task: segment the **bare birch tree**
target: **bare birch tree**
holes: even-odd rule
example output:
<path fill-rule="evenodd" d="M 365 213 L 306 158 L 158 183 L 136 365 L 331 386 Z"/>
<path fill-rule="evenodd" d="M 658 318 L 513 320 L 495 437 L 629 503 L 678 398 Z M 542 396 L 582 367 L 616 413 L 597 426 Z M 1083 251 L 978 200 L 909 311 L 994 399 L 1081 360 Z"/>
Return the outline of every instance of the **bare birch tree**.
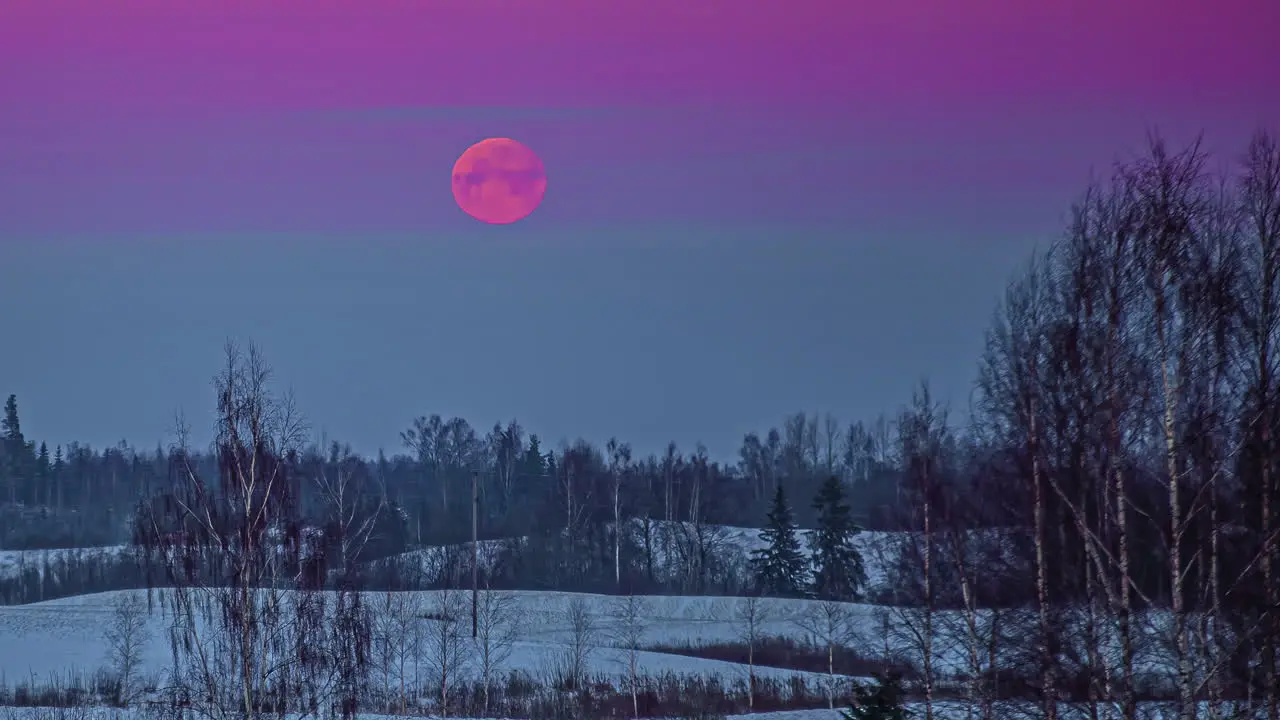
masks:
<path fill-rule="evenodd" d="M 581 690 L 585 681 L 591 655 L 597 644 L 599 629 L 586 600 L 581 597 L 574 597 L 569 602 L 565 611 L 565 618 L 568 636 L 561 660 L 560 679 L 566 689 L 575 691 Z"/>
<path fill-rule="evenodd" d="M 615 600 L 613 608 L 615 627 L 612 633 L 613 643 L 623 651 L 627 678 L 627 689 L 631 697 L 634 719 L 639 717 L 638 697 L 640 688 L 639 683 L 639 657 L 644 641 L 645 621 L 651 611 L 648 602 L 643 598 L 631 595 Z"/>
<path fill-rule="evenodd" d="M 419 593 L 410 591 L 385 591 L 376 606 L 374 614 L 374 638 L 373 643 L 383 678 L 384 699 L 398 698 L 398 710 L 402 714 L 407 712 L 410 693 L 419 687 L 420 663 L 426 642 L 423 617 L 427 609 Z"/>
<path fill-rule="evenodd" d="M 934 693 L 937 674 L 935 667 L 935 614 L 937 595 L 935 580 L 939 558 L 936 551 L 940 501 L 946 479 L 949 448 L 951 441 L 945 410 L 933 401 L 927 384 L 923 384 L 913 396 L 912 405 L 900 415 L 898 426 L 903 489 L 910 505 L 901 509 L 907 522 L 898 545 L 899 562 L 905 573 L 898 580 L 907 590 L 910 608 L 903 611 L 908 620 L 901 627 L 909 631 L 919 658 L 925 716 L 925 720 L 934 720 Z"/>
<path fill-rule="evenodd" d="M 143 505 L 134 522 L 150 581 L 170 586 L 156 593 L 169 614 L 175 672 L 173 692 L 186 698 L 194 712 L 212 718 L 250 716 L 291 707 L 308 713 L 318 710 L 316 703 L 303 704 L 303 698 L 331 697 L 340 676 L 358 672 L 367 657 L 368 639 L 357 598 L 328 607 L 321 592 L 325 574 L 306 530 L 299 503 L 298 451 L 305 430 L 290 396 L 273 393 L 270 369 L 254 345 L 245 354 L 228 342 L 223 369 L 214 382 L 217 405 L 214 428 L 219 475 L 214 483 L 200 477 L 186 443 L 187 427 L 180 421 L 178 442 L 172 453 L 173 491 Z M 355 713 L 355 698 L 342 698 L 342 713 Z M 162 579 L 150 574 L 159 567 Z"/>
<path fill-rule="evenodd" d="M 119 686 L 117 701 L 123 707 L 128 707 L 136 698 L 140 690 L 139 684 L 144 652 L 150 641 L 147 603 L 134 592 L 125 592 L 114 599 L 111 605 L 111 613 L 104 631 L 104 639 L 107 646 L 107 660 Z"/>
<path fill-rule="evenodd" d="M 465 593 L 450 587 L 434 592 L 427 608 L 431 623 L 426 632 L 424 657 L 434 686 L 438 712 L 443 717 L 448 717 L 451 707 L 452 692 L 464 682 L 468 664 L 468 656 L 466 652 L 466 634 L 463 619 L 467 612 Z"/>
<path fill-rule="evenodd" d="M 340 575 L 346 575 L 351 565 L 359 560 L 359 554 L 369 541 L 381 512 L 385 511 L 386 503 L 385 492 L 374 486 L 372 479 L 365 476 L 358 457 L 352 453 L 350 447 L 340 448 L 334 442 L 329 463 L 319 463 L 314 483 L 328 509 L 329 519 L 325 530 L 336 536 L 325 540 L 337 550 L 336 567 L 332 568 Z"/>
<path fill-rule="evenodd" d="M 483 713 L 488 716 L 492 689 L 510 657 L 518 638 L 519 626 L 518 607 L 515 596 L 510 593 L 486 588 L 480 592 L 478 601 L 477 632 L 475 639 L 475 657 L 482 686 Z"/>
<path fill-rule="evenodd" d="M 1260 132 L 1252 139 L 1244 156 L 1244 171 L 1237 187 L 1244 239 L 1243 251 L 1242 346 L 1246 403 L 1247 461 L 1242 488 L 1253 497 L 1253 509 L 1244 516 L 1256 539 L 1252 546 L 1255 559 L 1247 563 L 1249 586 L 1239 589 L 1253 598 L 1256 607 L 1262 608 L 1254 624 L 1255 646 L 1267 720 L 1280 718 L 1280 707 L 1276 658 L 1280 641 L 1280 584 L 1276 576 L 1280 559 L 1280 524 L 1276 519 L 1280 497 L 1280 484 L 1277 480 L 1275 434 L 1280 426 L 1280 271 L 1280 142 L 1275 135 Z"/>
<path fill-rule="evenodd" d="M 606 447 L 609 460 L 609 469 L 612 487 L 613 533 L 613 558 L 615 581 L 615 588 L 621 588 L 621 538 L 624 531 L 622 523 L 622 514 L 621 493 L 623 482 L 630 471 L 631 459 L 631 450 L 628 444 L 619 444 L 616 439 L 611 438 Z"/>
<path fill-rule="evenodd" d="M 771 618 L 770 609 L 765 600 L 754 594 L 733 600 L 729 615 L 734 625 L 738 638 L 747 648 L 748 698 L 748 711 L 754 711 L 757 681 L 755 655 L 758 645 L 764 639 L 765 625 Z"/>
<path fill-rule="evenodd" d="M 816 645 L 824 650 L 826 658 L 826 676 L 824 689 L 829 709 L 835 708 L 843 682 L 837 679 L 835 669 L 836 654 L 859 640 L 858 627 L 850 605 L 842 602 L 829 600 L 813 603 L 794 619 L 799 628 L 810 636 Z"/>

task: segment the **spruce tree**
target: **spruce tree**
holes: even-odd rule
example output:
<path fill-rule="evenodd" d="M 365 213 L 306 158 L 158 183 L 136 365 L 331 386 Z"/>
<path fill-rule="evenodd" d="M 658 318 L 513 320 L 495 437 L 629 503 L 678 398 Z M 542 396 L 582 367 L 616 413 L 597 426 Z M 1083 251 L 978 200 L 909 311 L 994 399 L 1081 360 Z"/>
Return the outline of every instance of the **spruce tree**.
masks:
<path fill-rule="evenodd" d="M 807 563 L 801 548 L 791 511 L 787 503 L 783 488 L 780 484 L 776 491 L 766 527 L 760 532 L 760 538 L 766 543 L 765 547 L 752 551 L 752 561 L 757 591 L 767 595 L 793 597 L 802 595 L 808 579 Z"/>
<path fill-rule="evenodd" d="M 25 440 L 21 430 L 15 394 L 10 394 L 5 402 L 3 419 L 0 419 L 0 433 L 4 448 L 5 467 L 0 468 L 7 477 L 9 503 L 17 502 L 21 491 L 25 493 L 29 467 L 34 464 L 34 451 Z"/>
<path fill-rule="evenodd" d="M 842 710 L 840 714 L 843 720 L 907 720 L 911 714 L 904 707 L 900 676 L 894 672 L 883 676 L 877 676 L 878 684 L 874 689 L 857 683 L 854 688 L 854 698 L 848 710 Z"/>
<path fill-rule="evenodd" d="M 15 394 L 9 394 L 4 407 L 4 416 L 0 424 L 0 431 L 11 449 L 15 447 L 21 447 L 26 444 L 21 430 Z"/>
<path fill-rule="evenodd" d="M 850 507 L 846 502 L 842 484 L 836 476 L 829 476 L 822 485 L 814 500 L 813 506 L 817 512 L 817 528 L 808 534 L 813 553 L 814 571 L 811 590 L 815 596 L 826 600 L 856 601 L 861 599 L 866 577 L 863 561 L 852 539 L 863 530 L 853 521 Z"/>
<path fill-rule="evenodd" d="M 46 505 L 52 505 L 50 487 L 50 481 L 52 473 L 51 457 L 46 443 L 41 441 L 37 455 L 35 476 L 36 483 L 33 489 L 33 500 L 37 503 L 42 503 Z"/>

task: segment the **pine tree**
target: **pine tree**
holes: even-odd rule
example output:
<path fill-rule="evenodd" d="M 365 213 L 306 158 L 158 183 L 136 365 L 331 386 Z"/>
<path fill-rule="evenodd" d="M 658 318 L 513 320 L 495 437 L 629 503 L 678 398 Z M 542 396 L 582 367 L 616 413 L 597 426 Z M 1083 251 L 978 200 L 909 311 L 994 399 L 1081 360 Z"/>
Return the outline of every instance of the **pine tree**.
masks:
<path fill-rule="evenodd" d="M 52 470 L 50 454 L 46 443 L 41 441 L 36 461 L 36 486 L 33 490 L 33 498 L 36 502 L 47 506 L 52 504 L 51 483 Z"/>
<path fill-rule="evenodd" d="M 523 467 L 523 474 L 529 478 L 535 478 L 542 477 L 546 472 L 546 461 L 541 450 L 539 437 L 535 434 L 530 434 L 522 463 Z"/>
<path fill-rule="evenodd" d="M 28 480 L 28 470 L 34 463 L 33 448 L 26 442 L 21 430 L 15 394 L 10 394 L 5 403 L 4 416 L 0 423 L 0 427 L 7 467 L 2 468 L 7 476 L 9 502 L 18 502 L 20 487 L 25 493 L 24 482 Z"/>
<path fill-rule="evenodd" d="M 785 597 L 802 595 L 808 579 L 807 562 L 802 552 L 792 514 L 787 502 L 783 488 L 779 485 L 775 494 L 767 525 L 760 533 L 760 538 L 766 543 L 765 547 L 753 551 L 752 560 L 757 590 L 762 594 Z"/>
<path fill-rule="evenodd" d="M 853 521 L 850 506 L 846 503 L 842 484 L 836 476 L 829 476 L 824 482 L 814 500 L 813 507 L 817 510 L 818 526 L 807 534 L 813 551 L 814 571 L 812 585 L 813 594 L 823 600 L 858 601 L 866 582 L 866 575 L 863 561 L 852 539 L 863 530 Z"/>
<path fill-rule="evenodd" d="M 894 672 L 883 676 L 877 676 L 878 684 L 874 689 L 857 683 L 854 688 L 854 699 L 848 710 L 842 710 L 840 714 L 843 720 L 907 720 L 911 714 L 904 707 L 900 676 Z"/>
<path fill-rule="evenodd" d="M 15 395 L 10 394 L 6 401 L 4 409 L 4 417 L 0 424 L 0 429 L 3 433 L 4 438 L 11 448 L 25 446 L 25 441 L 21 432 L 17 404 Z"/>

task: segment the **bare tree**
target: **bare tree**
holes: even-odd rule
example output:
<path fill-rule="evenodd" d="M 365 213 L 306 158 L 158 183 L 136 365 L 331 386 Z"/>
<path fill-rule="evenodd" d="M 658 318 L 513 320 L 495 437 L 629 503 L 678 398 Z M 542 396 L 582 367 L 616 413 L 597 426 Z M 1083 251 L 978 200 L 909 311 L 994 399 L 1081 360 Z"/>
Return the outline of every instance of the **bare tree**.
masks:
<path fill-rule="evenodd" d="M 440 487 L 442 508 L 448 508 L 447 484 L 444 479 L 442 471 L 447 461 L 448 452 L 447 429 L 443 418 L 436 413 L 429 416 L 420 416 L 414 419 L 411 428 L 400 433 L 403 446 L 414 452 L 414 456 L 420 467 L 425 480 Z"/>
<path fill-rule="evenodd" d="M 495 423 L 487 438 L 490 453 L 492 457 L 498 489 L 498 509 L 504 513 L 509 511 L 518 471 L 519 461 L 525 447 L 524 430 L 514 418 L 504 427 L 499 423 Z"/>
<path fill-rule="evenodd" d="M 107 661 L 119 684 L 118 703 L 126 708 L 137 697 L 144 650 L 150 641 L 150 634 L 148 626 L 148 610 L 145 601 L 134 592 L 127 592 L 118 596 L 111 604 L 111 614 L 104 632 L 104 637 L 107 647 Z"/>
<path fill-rule="evenodd" d="M 836 653 L 852 644 L 858 638 L 857 625 L 849 604 L 829 600 L 813 603 L 795 619 L 796 624 L 813 639 L 818 646 L 824 649 L 826 656 L 826 676 L 825 691 L 829 709 L 834 709 L 840 685 L 835 675 L 835 661 Z"/>
<path fill-rule="evenodd" d="M 1042 710 L 1046 720 L 1056 720 L 1058 713 L 1058 655 L 1056 637 L 1058 626 L 1051 601 L 1052 558 L 1049 532 L 1054 523 L 1050 511 L 1052 473 L 1046 468 L 1045 457 L 1043 370 L 1052 311 L 1050 274 L 1045 262 L 1032 263 L 1023 277 L 1011 285 L 987 339 L 987 346 L 980 368 L 978 409 L 982 432 L 990 434 L 989 442 L 996 447 L 1008 448 L 1015 478 L 1006 492 L 1015 492 L 1025 484 L 1031 485 L 1031 497 L 1022 501 L 1031 507 L 1033 584 L 1038 628 L 1036 637 Z"/>
<path fill-rule="evenodd" d="M 948 455 L 952 439 L 944 410 L 933 401 L 926 383 L 913 396 L 912 405 L 901 414 L 898 424 L 901 460 L 903 468 L 903 489 L 908 495 L 911 505 L 901 509 L 907 523 L 898 547 L 900 566 L 906 571 L 899 582 L 906 587 L 912 607 L 904 613 L 911 619 L 903 627 L 911 631 L 920 660 L 926 720 L 934 719 L 935 653 L 935 618 L 936 598 L 935 577 L 939 560 L 936 547 L 940 501 L 948 472 Z"/>
<path fill-rule="evenodd" d="M 565 613 L 568 635 L 561 662 L 561 681 L 568 690 L 580 690 L 586 678 L 590 656 L 597 643 L 599 629 L 585 599 L 581 597 L 574 597 L 568 604 Z"/>
<path fill-rule="evenodd" d="M 895 650 L 893 639 L 895 634 L 894 627 L 894 619 L 888 608 L 883 605 L 875 609 L 873 613 L 873 620 L 876 633 L 879 637 L 880 643 L 879 651 L 882 670 L 886 671 L 898 663 L 898 655 Z"/>
<path fill-rule="evenodd" d="M 771 616 L 770 610 L 763 599 L 755 595 L 750 595 L 746 597 L 733 600 L 731 615 L 739 640 L 747 647 L 748 695 L 748 709 L 754 710 L 755 695 L 757 682 L 756 675 L 755 650 L 764 636 L 764 629 Z"/>
<path fill-rule="evenodd" d="M 682 460 L 675 443 L 671 442 L 667 446 L 661 460 L 661 468 L 663 483 L 663 505 L 664 513 L 663 518 L 669 526 L 675 519 L 676 502 L 675 491 L 676 479 Z"/>
<path fill-rule="evenodd" d="M 632 701 L 634 719 L 639 717 L 638 699 L 639 691 L 639 656 L 644 639 L 645 621 L 650 612 L 649 602 L 632 594 L 614 601 L 613 612 L 616 625 L 612 633 L 612 640 L 624 653 L 627 676 L 627 685 Z"/>
<path fill-rule="evenodd" d="M 615 583 L 615 588 L 621 588 L 621 539 L 623 531 L 622 520 L 621 491 L 622 485 L 627 475 L 630 471 L 631 459 L 631 450 L 629 444 L 619 444 L 616 439 L 611 438 L 608 442 L 606 447 L 609 459 L 609 470 L 612 483 L 613 537 L 613 552 Z"/>
<path fill-rule="evenodd" d="M 466 648 L 466 634 L 462 621 L 466 613 L 466 599 L 463 593 L 450 587 L 435 593 L 433 600 L 428 606 L 429 616 L 433 623 L 427 632 L 424 655 L 435 686 L 439 712 L 442 717 L 449 717 L 451 691 L 463 682 L 468 663 Z"/>
<path fill-rule="evenodd" d="M 407 710 L 410 691 L 419 685 L 419 665 L 426 643 L 423 619 L 426 609 L 420 593 L 409 591 L 389 591 L 384 592 L 374 614 L 375 621 L 373 645 L 382 674 L 384 699 L 390 700 L 394 688 L 398 701 L 399 713 L 404 714 Z"/>
<path fill-rule="evenodd" d="M 699 443 L 687 466 L 691 481 L 688 485 L 687 520 L 668 528 L 668 550 L 676 554 L 678 567 L 681 571 L 681 587 L 683 592 L 697 594 L 705 593 L 710 579 L 728 542 L 728 536 L 724 526 L 707 524 L 704 519 L 708 507 L 714 503 L 714 499 L 703 492 L 710 471 L 706 448 Z"/>
<path fill-rule="evenodd" d="M 515 596 L 510 593 L 485 588 L 481 593 L 478 600 L 477 633 L 475 639 L 476 660 L 482 684 L 483 700 L 483 711 L 487 717 L 489 711 L 491 690 L 509 658 L 518 639 L 519 623 L 518 608 Z"/>
<path fill-rule="evenodd" d="M 1130 169 L 1139 209 L 1137 244 L 1142 258 L 1158 376 L 1164 468 L 1169 503 L 1168 566 L 1171 608 L 1174 622 L 1179 718 L 1190 720 L 1194 711 L 1190 650 L 1188 642 L 1185 579 L 1190 568 L 1183 553 L 1188 527 L 1188 507 L 1184 492 L 1186 479 L 1179 427 L 1192 356 L 1196 349 L 1194 335 L 1198 330 L 1186 322 L 1189 310 L 1186 306 L 1189 256 L 1205 211 L 1202 190 L 1204 156 L 1197 143 L 1181 153 L 1170 154 L 1161 140 L 1152 138 L 1149 156 Z"/>
<path fill-rule="evenodd" d="M 822 464 L 825 475 L 832 475 L 837 474 L 837 467 L 839 463 L 842 438 L 841 427 L 835 416 L 830 413 L 825 413 L 822 420 L 821 444 L 823 460 Z"/>
<path fill-rule="evenodd" d="M 1280 393 L 1276 392 L 1280 375 L 1280 142 L 1275 135 L 1260 132 L 1253 138 L 1244 157 L 1244 172 L 1237 189 L 1245 239 L 1241 318 L 1243 333 L 1241 352 L 1244 363 L 1244 386 L 1249 422 L 1247 426 L 1249 466 L 1241 480 L 1254 499 L 1256 509 L 1245 517 L 1256 538 L 1254 560 L 1249 563 L 1250 594 L 1258 608 L 1264 608 L 1254 623 L 1257 627 L 1253 632 L 1267 719 L 1276 720 L 1280 715 L 1276 656 L 1280 638 L 1280 584 L 1276 577 L 1280 560 L 1280 524 L 1276 520 L 1280 498 L 1279 469 L 1275 466 L 1276 428 L 1280 426 Z"/>
<path fill-rule="evenodd" d="M 150 572 L 159 566 L 169 588 L 157 594 L 173 619 L 170 626 L 175 670 L 173 691 L 186 697 L 195 712 L 210 717 L 250 716 L 291 706 L 308 713 L 318 709 L 314 703 L 303 707 L 302 698 L 328 696 L 341 675 L 363 666 L 369 637 L 357 596 L 347 596 L 329 609 L 320 591 L 325 575 L 313 544 L 309 542 L 299 503 L 299 450 L 305 430 L 290 396 L 271 391 L 271 372 L 258 349 L 251 345 L 246 355 L 228 342 L 223 370 L 214 380 L 217 402 L 215 438 L 219 475 L 215 483 L 201 479 L 188 446 L 186 424 L 180 424 L 178 442 L 173 452 L 174 490 L 142 506 L 134 521 L 150 583 L 158 580 Z M 345 697 L 342 706 L 343 714 L 355 714 L 355 698 Z M 343 640 L 340 647 L 330 642 L 337 632 Z"/>
<path fill-rule="evenodd" d="M 329 541 L 338 549 L 337 567 L 333 568 L 340 575 L 346 574 L 370 539 L 380 514 L 386 507 L 385 493 L 382 488 L 374 488 L 372 479 L 365 476 L 359 458 L 352 453 L 350 447 L 340 448 L 334 442 L 329 463 L 320 463 L 315 479 L 315 485 L 328 508 L 330 518 L 326 529 L 337 536 Z"/>

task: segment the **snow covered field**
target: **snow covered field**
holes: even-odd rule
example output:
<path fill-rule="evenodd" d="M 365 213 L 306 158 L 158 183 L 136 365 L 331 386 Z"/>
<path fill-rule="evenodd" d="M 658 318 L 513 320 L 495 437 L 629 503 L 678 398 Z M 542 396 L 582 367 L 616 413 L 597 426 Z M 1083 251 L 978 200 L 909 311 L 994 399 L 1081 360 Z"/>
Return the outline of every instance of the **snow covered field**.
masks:
<path fill-rule="evenodd" d="M 16 577 L 30 568 L 42 573 L 45 567 L 55 568 L 74 561 L 87 562 L 105 559 L 113 560 L 128 552 L 128 546 L 122 545 L 96 547 L 55 549 L 23 550 L 0 550 L 0 580 Z"/>
<path fill-rule="evenodd" d="M 10 681 L 32 678 L 41 680 L 70 673 L 91 673 L 105 665 L 107 649 L 103 633 L 109 621 L 113 603 L 119 596 L 132 593 L 145 598 L 145 591 L 121 591 L 68 598 L 20 606 L 0 607 L 0 675 Z M 551 592 L 513 592 L 519 630 L 507 669 L 537 673 L 550 665 L 572 637 L 566 614 L 572 598 L 583 597 L 596 626 L 596 646 L 590 659 L 593 671 L 620 676 L 625 667 L 621 652 L 608 640 L 617 623 L 613 597 Z M 655 597 L 646 599 L 647 611 L 644 616 L 644 644 L 699 644 L 736 639 L 741 634 L 733 615 L 740 598 Z M 640 671 L 655 674 L 668 671 L 683 674 L 718 675 L 726 679 L 745 677 L 746 665 L 654 652 L 640 654 Z M 768 618 L 762 627 L 763 634 L 797 636 L 801 631 L 794 620 L 804 611 L 807 601 L 763 600 Z M 149 618 L 151 640 L 144 654 L 145 671 L 159 673 L 169 667 L 170 653 L 164 632 L 165 620 L 158 611 Z M 758 676 L 784 678 L 800 673 L 788 670 L 757 668 Z M 437 592 L 416 593 L 429 610 Z M 850 606 L 869 618 L 869 607 Z M 430 625 L 439 621 L 422 618 L 419 622 Z"/>
<path fill-rule="evenodd" d="M 88 676 L 108 665 L 105 635 L 115 602 L 127 594 L 145 598 L 145 591 L 117 591 L 0 608 L 0 683 L 63 684 L 70 678 Z M 518 622 L 515 643 L 502 671 L 520 670 L 540 678 L 563 656 L 572 636 L 568 611 L 575 598 L 584 602 L 595 629 L 588 673 L 622 678 L 626 671 L 625 653 L 610 639 L 620 622 L 616 597 L 559 592 L 518 591 L 510 593 Z M 644 598 L 643 645 L 694 646 L 741 642 L 744 630 L 741 618 L 745 598 L 656 596 Z M 841 607 L 856 635 L 845 644 L 864 657 L 879 658 L 888 644 L 890 653 L 904 659 L 919 660 L 909 632 L 884 634 L 882 620 L 886 616 L 900 624 L 912 624 L 912 610 L 849 603 Z M 639 655 L 637 672 L 652 676 L 664 673 L 717 677 L 728 682 L 746 678 L 746 665 L 646 650 Z M 813 615 L 821 603 L 802 600 L 761 599 L 762 621 L 756 635 L 805 639 L 804 619 Z M 48 567 L 55 573 L 64 561 L 123 554 L 126 546 L 64 550 L 0 551 L 0 577 L 17 575 L 23 568 Z M 1137 672 L 1169 677 L 1168 619 L 1160 612 L 1139 616 Z M 943 677 L 967 671 L 967 650 L 962 641 L 964 618 L 957 612 L 937 612 L 934 617 L 939 636 L 933 647 L 935 670 Z M 719 527 L 713 536 L 719 553 L 744 569 L 751 552 L 762 545 L 756 529 Z M 159 676 L 169 668 L 171 660 L 163 616 L 158 610 L 147 619 L 151 636 L 142 657 L 144 675 Z M 656 566 L 679 567 L 681 544 L 692 536 L 680 522 L 657 527 L 664 540 L 653 544 Z M 857 538 L 872 586 L 886 580 L 877 546 L 893 539 L 889 533 L 863 533 Z M 428 548 L 397 555 L 395 560 L 428 570 L 458 548 Z M 758 677 L 782 680 L 799 675 L 816 687 L 825 680 L 814 674 L 758 666 Z M 827 710 L 767 714 L 780 720 L 832 720 Z M 504 541 L 488 541 L 480 547 L 482 565 L 495 561 Z M 409 592 L 429 614 L 439 597 L 439 592 Z M 0 708 L 0 717 L 34 720 L 47 716 Z M 1006 610 L 1001 621 L 1007 632 L 1025 622 Z M 985 635 L 991 624 L 991 613 L 979 610 L 978 631 Z M 419 618 L 428 637 L 438 620 Z M 370 600 L 376 605 L 386 594 L 374 592 Z M 1018 644 L 1013 636 L 1002 642 L 1006 648 Z M 1106 621 L 1098 631 L 1111 634 Z"/>
<path fill-rule="evenodd" d="M 688 565 L 683 556 L 698 542 L 706 543 L 712 555 L 723 564 L 727 572 L 743 577 L 749 574 L 749 561 L 753 552 L 766 546 L 757 528 L 715 525 L 703 525 L 700 536 L 688 522 L 650 521 L 650 538 L 655 568 L 659 577 L 668 579 L 678 568 Z M 378 561 L 377 564 L 396 563 L 406 570 L 419 572 L 428 577 L 437 576 L 451 559 L 469 567 L 471 552 L 470 542 L 444 546 L 432 546 L 413 550 Z M 863 559 L 869 588 L 878 587 L 886 582 L 886 567 L 882 560 L 887 545 L 898 534 L 885 532 L 861 532 L 852 539 Z M 478 544 L 479 565 L 486 570 L 494 568 L 506 544 L 523 542 L 525 537 L 500 540 L 484 540 Z M 644 547 L 643 521 L 633 520 L 626 524 L 634 547 Z M 807 556 L 811 554 L 805 531 L 801 530 L 801 550 Z"/>

